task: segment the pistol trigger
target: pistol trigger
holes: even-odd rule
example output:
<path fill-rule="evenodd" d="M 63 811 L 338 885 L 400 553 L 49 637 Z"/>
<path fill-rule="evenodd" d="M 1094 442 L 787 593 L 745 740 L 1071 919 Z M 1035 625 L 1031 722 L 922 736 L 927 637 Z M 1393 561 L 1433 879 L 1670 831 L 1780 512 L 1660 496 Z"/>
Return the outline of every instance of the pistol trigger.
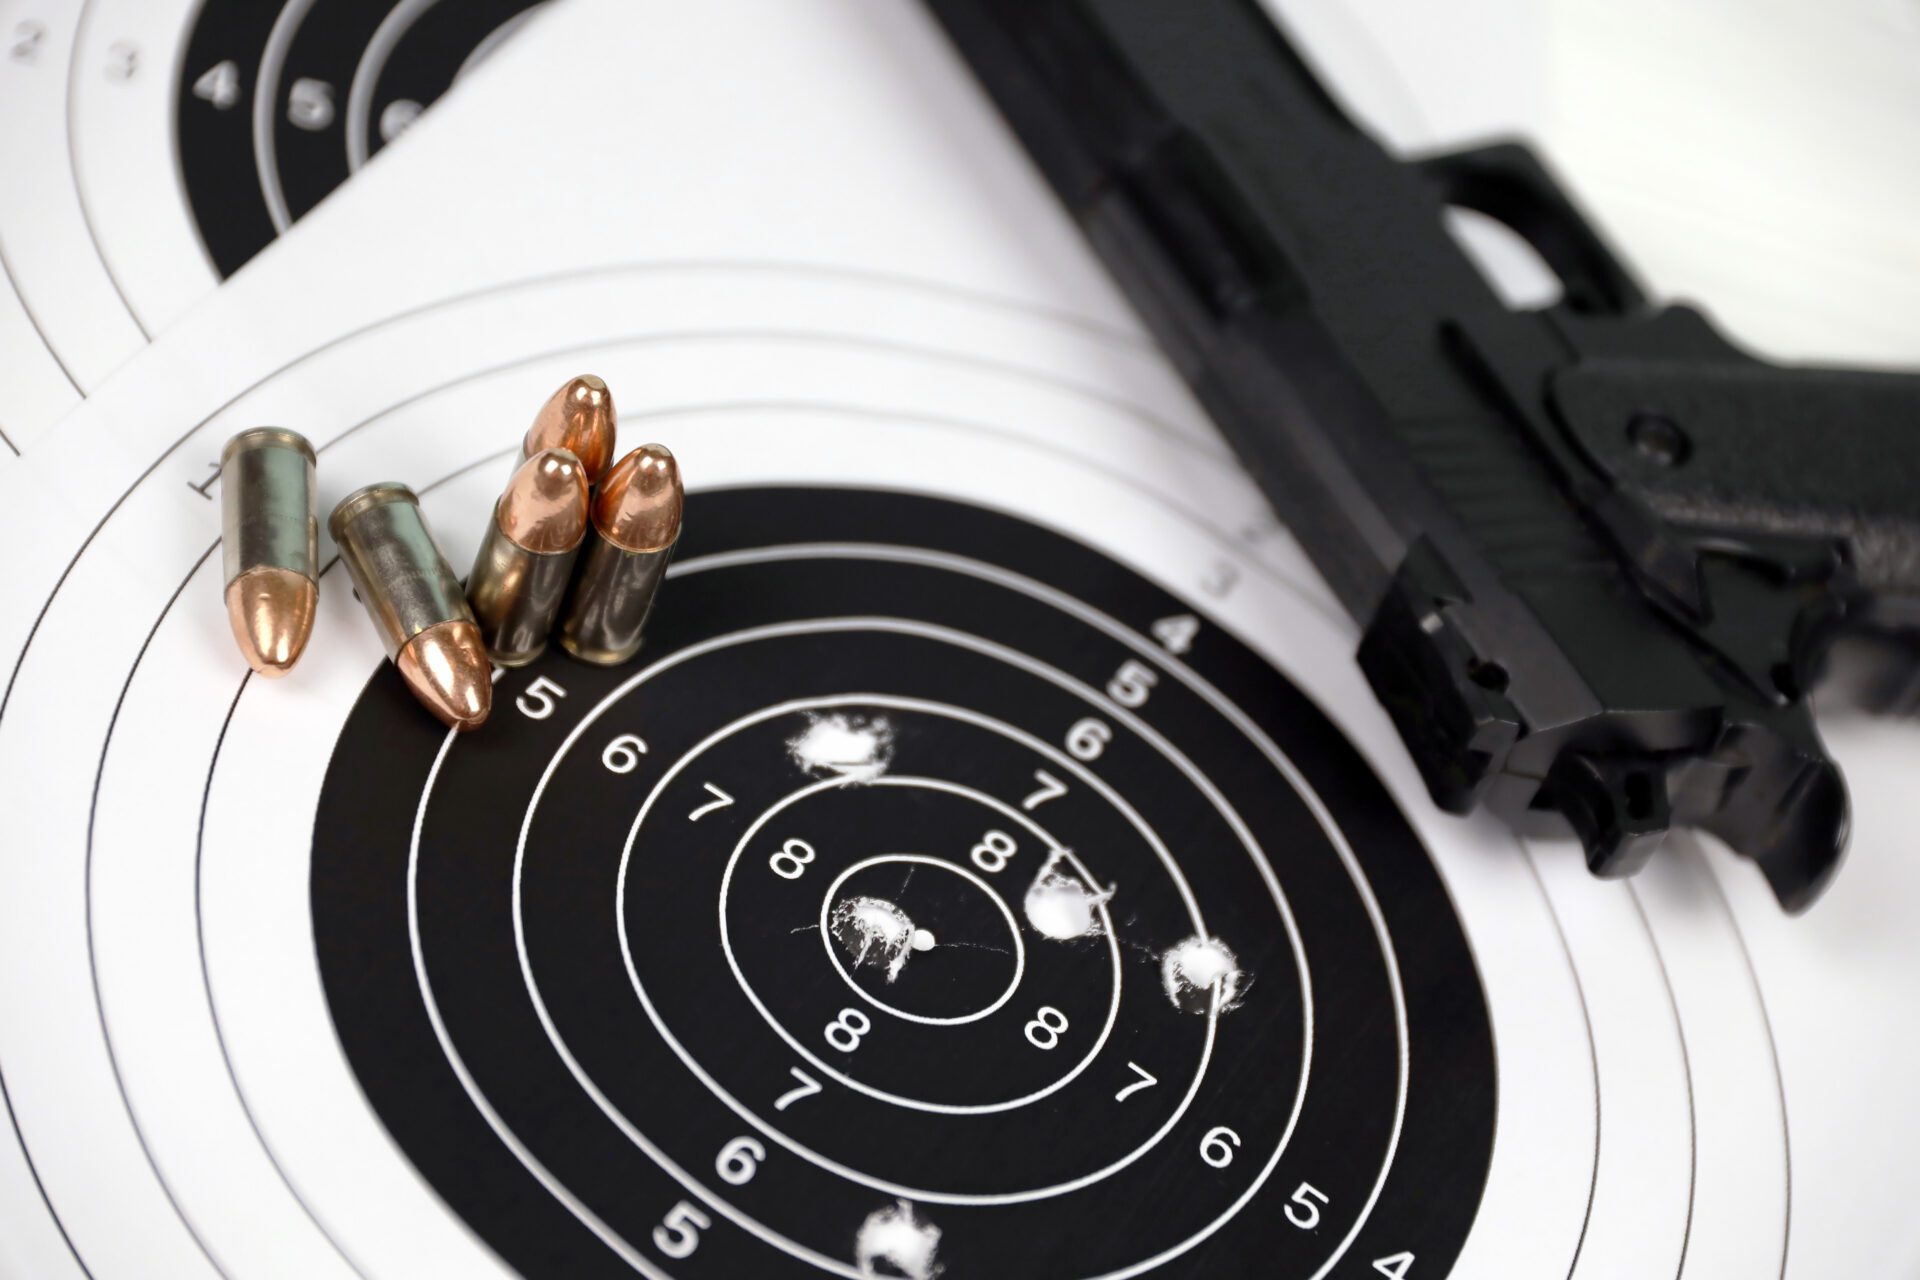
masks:
<path fill-rule="evenodd" d="M 1608 531 L 1636 579 L 1656 598 L 1692 622 L 1703 623 L 1711 617 L 1711 603 L 1695 549 L 1676 539 L 1644 500 L 1629 492 L 1615 488 L 1593 503 L 1593 514 Z"/>
<path fill-rule="evenodd" d="M 1782 708 L 1761 710 L 1754 719 L 1730 722 L 1711 751 L 1684 775 L 1676 803 L 1686 817 L 1758 865 L 1783 908 L 1795 914 L 1813 903 L 1838 869 L 1849 837 L 1850 803 L 1843 775 L 1819 742 L 1806 704 L 1798 703 Z"/>

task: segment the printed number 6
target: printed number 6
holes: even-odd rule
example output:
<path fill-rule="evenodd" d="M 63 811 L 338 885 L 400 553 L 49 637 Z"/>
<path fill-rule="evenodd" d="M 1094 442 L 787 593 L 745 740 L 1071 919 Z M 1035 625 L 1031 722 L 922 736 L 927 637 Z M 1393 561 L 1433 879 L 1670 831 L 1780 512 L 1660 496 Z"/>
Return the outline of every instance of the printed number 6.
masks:
<path fill-rule="evenodd" d="M 640 765 L 640 757 L 648 751 L 646 742 L 636 734 L 622 734 L 612 740 L 603 751 L 602 758 L 604 767 L 617 774 L 630 774 Z"/>
<path fill-rule="evenodd" d="M 1241 1139 L 1236 1132 L 1224 1126 L 1218 1126 L 1208 1131 L 1203 1138 L 1199 1148 L 1201 1157 L 1206 1164 L 1217 1169 L 1224 1169 L 1232 1163 L 1237 1149 L 1241 1144 Z"/>
<path fill-rule="evenodd" d="M 1112 728 L 1100 719 L 1086 718 L 1076 722 L 1070 729 L 1066 737 L 1067 748 L 1074 757 L 1083 761 L 1097 760 L 1103 753 L 1105 745 L 1112 740 Z"/>
<path fill-rule="evenodd" d="M 715 1167 L 720 1177 L 731 1185 L 744 1185 L 752 1180 L 760 1162 L 764 1161 L 766 1154 L 764 1146 L 753 1137 L 739 1137 L 726 1144 L 716 1158 Z"/>

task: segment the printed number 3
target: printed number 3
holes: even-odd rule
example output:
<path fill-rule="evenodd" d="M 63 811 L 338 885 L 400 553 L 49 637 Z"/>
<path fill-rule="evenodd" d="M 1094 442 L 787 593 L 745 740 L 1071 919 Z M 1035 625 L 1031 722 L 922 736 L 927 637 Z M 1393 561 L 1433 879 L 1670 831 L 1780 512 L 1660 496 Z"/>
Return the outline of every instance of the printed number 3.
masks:
<path fill-rule="evenodd" d="M 25 20 L 18 23 L 14 29 L 11 56 L 14 61 L 31 65 L 36 62 L 41 44 L 45 36 L 45 26 L 37 21 Z"/>

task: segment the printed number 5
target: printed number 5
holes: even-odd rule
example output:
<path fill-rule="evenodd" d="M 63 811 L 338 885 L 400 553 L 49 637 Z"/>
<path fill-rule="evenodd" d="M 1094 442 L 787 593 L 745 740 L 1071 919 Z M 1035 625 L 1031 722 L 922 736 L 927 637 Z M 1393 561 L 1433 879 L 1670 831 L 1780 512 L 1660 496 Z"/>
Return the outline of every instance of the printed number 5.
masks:
<path fill-rule="evenodd" d="M 545 676 L 539 676 L 527 690 L 516 698 L 515 705 L 527 717 L 536 720 L 542 720 L 551 716 L 557 707 L 557 699 L 566 697 L 566 691 Z"/>
<path fill-rule="evenodd" d="M 1327 1196 L 1312 1185 L 1302 1182 L 1284 1207 L 1285 1215 L 1290 1223 L 1302 1230 L 1312 1230 L 1318 1226 L 1321 1220 L 1320 1207 L 1329 1203 Z"/>
<path fill-rule="evenodd" d="M 685 1201 L 680 1201 L 666 1216 L 660 1225 L 653 1229 L 652 1238 L 656 1248 L 665 1256 L 672 1259 L 685 1259 L 697 1249 L 701 1231 L 711 1228 L 711 1222 L 699 1209 Z"/>

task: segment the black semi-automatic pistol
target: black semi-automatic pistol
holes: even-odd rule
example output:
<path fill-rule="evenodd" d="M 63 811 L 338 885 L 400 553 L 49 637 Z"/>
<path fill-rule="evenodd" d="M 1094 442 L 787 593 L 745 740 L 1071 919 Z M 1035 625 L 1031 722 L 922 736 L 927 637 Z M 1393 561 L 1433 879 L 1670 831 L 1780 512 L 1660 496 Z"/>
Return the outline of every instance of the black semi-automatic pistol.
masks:
<path fill-rule="evenodd" d="M 1692 307 L 1653 304 L 1538 159 L 1515 142 L 1405 160 L 1393 157 L 1348 118 L 1254 0 L 930 0 L 934 13 L 1364 635 L 1357 658 L 1441 808 L 1557 809 L 1578 833 L 1595 874 L 1620 877 L 1638 869 L 1674 824 L 1704 828 L 1758 864 L 1784 908 L 1804 909 L 1834 874 L 1848 838 L 1847 788 L 1819 739 L 1805 698 L 1841 632 L 1862 628 L 1897 637 L 1920 624 L 1920 376 L 1778 365 L 1746 355 Z M 1483 212 L 1518 232 L 1561 279 L 1561 300 L 1537 311 L 1508 308 L 1442 222 L 1449 205 Z M 1915 702 L 1912 655 L 1903 644 L 1880 674 L 1882 710 Z"/>

